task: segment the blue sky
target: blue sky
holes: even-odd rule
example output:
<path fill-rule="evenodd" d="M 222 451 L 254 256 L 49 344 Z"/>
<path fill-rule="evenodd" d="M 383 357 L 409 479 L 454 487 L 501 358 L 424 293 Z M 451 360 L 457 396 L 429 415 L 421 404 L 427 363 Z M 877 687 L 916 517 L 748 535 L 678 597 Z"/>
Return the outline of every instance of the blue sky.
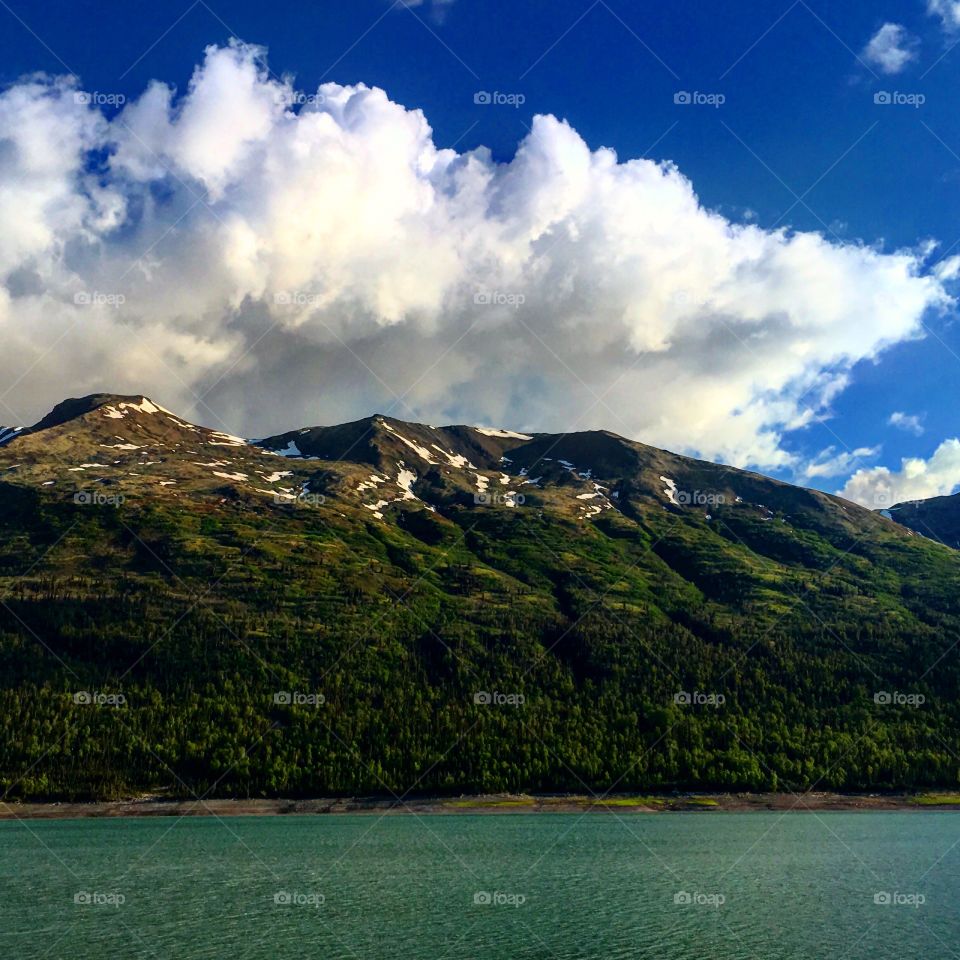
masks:
<path fill-rule="evenodd" d="M 921 1 L 895 3 L 745 3 L 712 6 L 681 0 L 669 5 L 580 0 L 519 4 L 493 0 L 389 5 L 385 0 L 265 4 L 56 2 L 37 7 L 12 1 L 0 11 L 2 79 L 9 84 L 34 71 L 77 74 L 86 90 L 123 94 L 131 101 L 156 77 L 184 91 L 205 47 L 235 38 L 266 46 L 274 75 L 294 74 L 297 88 L 311 90 L 324 81 L 380 86 L 394 102 L 425 112 L 437 146 L 464 152 L 486 144 L 497 161 L 509 161 L 538 113 L 566 119 L 592 149 L 609 146 L 622 159 L 671 160 L 692 183 L 702 204 L 734 222 L 821 232 L 831 239 L 876 244 L 888 252 L 938 241 L 926 265 L 960 251 L 960 115 L 956 108 L 960 37 Z M 898 469 L 902 457 L 929 458 L 943 441 L 958 435 L 955 411 L 960 399 L 960 334 L 952 311 L 925 315 L 926 337 L 897 345 L 852 367 L 847 388 L 832 398 L 824 421 L 781 432 L 781 447 L 805 463 L 847 450 L 873 448 L 861 463 Z M 905 65 L 871 59 L 863 50 L 884 24 L 901 25 Z M 477 91 L 499 92 L 524 101 L 517 106 L 476 104 Z M 675 103 L 681 90 L 723 100 L 720 106 Z M 876 93 L 903 93 L 923 104 L 877 104 Z M 809 476 L 805 481 L 835 491 L 846 476 Z M 888 418 L 897 411 L 918 418 L 891 425 Z M 797 477 L 797 465 L 767 471 Z"/>

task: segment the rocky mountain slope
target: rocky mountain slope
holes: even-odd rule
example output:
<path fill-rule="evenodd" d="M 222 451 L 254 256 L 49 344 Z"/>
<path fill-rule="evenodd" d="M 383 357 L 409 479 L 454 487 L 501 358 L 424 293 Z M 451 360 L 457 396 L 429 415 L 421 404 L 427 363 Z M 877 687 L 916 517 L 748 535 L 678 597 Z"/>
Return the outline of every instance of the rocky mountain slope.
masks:
<path fill-rule="evenodd" d="M 839 533 L 860 528 L 891 531 L 888 524 L 860 507 L 816 491 L 805 490 L 758 475 L 669 453 L 602 431 L 530 436 L 497 429 L 462 426 L 435 427 L 376 416 L 337 426 L 304 428 L 254 441 L 194 425 L 142 396 L 97 395 L 64 401 L 33 427 L 8 432 L 1 464 L 4 482 L 52 488 L 60 496 L 104 490 L 129 499 L 163 497 L 171 499 L 238 497 L 260 505 L 330 499 L 330 508 L 362 507 L 374 515 L 420 508 L 443 517 L 455 507 L 536 505 L 588 520 L 610 511 L 632 519 L 639 508 L 656 504 L 671 514 L 706 521 L 731 511 L 766 521 L 812 523 Z"/>

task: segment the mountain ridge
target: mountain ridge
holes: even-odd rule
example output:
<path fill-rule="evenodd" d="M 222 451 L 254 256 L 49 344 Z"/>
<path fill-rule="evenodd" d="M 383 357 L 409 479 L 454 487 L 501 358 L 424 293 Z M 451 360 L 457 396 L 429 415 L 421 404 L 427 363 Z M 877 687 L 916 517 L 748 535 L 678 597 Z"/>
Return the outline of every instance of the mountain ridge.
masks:
<path fill-rule="evenodd" d="M 760 507 L 790 508 L 783 491 L 805 498 L 807 506 L 822 506 L 825 501 L 847 510 L 871 512 L 834 495 L 791 484 L 753 472 L 677 454 L 603 430 L 525 434 L 499 429 L 456 424 L 437 427 L 376 414 L 342 424 L 296 428 L 253 441 L 193 424 L 141 394 L 100 393 L 62 401 L 34 425 L 10 434 L 0 444 L 17 443 L 8 449 L 22 450 L 28 437 L 100 414 L 110 423 L 99 423 L 98 433 L 120 442 L 100 446 L 121 449 L 128 443 L 139 450 L 148 445 L 132 444 L 132 439 L 114 431 L 132 425 L 140 433 L 158 434 L 149 438 L 166 446 L 155 429 L 159 421 L 168 441 L 174 436 L 164 420 L 192 433 L 203 444 L 261 450 L 304 468 L 313 461 L 369 466 L 380 471 L 387 465 L 416 473 L 416 483 L 446 468 L 475 473 L 476 493 L 488 492 L 492 481 L 510 477 L 506 485 L 534 486 L 537 472 L 562 487 L 564 481 L 585 482 L 645 473 L 648 488 L 660 486 L 670 507 L 698 506 L 696 499 L 730 497 L 734 502 L 746 500 L 728 484 L 731 473 L 755 495 L 773 502 Z M 684 478 L 679 502 L 667 486 L 653 470 L 680 473 Z M 365 482 L 377 487 L 376 473 Z M 73 466 L 71 472 L 84 472 L 90 468 Z M 595 497 L 609 507 L 611 498 Z M 231 466 L 231 456 L 221 466 Z M 100 477 L 97 482 L 113 482 Z"/>

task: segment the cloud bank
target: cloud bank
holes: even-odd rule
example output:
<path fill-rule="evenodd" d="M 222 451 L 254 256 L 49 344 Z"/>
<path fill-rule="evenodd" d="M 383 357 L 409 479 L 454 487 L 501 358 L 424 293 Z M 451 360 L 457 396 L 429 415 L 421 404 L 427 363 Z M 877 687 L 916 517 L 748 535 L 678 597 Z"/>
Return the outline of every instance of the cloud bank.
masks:
<path fill-rule="evenodd" d="M 870 508 L 881 508 L 905 501 L 951 494 L 960 483 L 960 439 L 953 438 L 943 441 L 928 460 L 921 458 L 903 458 L 900 471 L 892 471 L 885 467 L 876 467 L 857 470 L 838 494 Z"/>
<path fill-rule="evenodd" d="M 253 436 L 300 424 L 329 423 L 379 412 L 431 422 L 492 423 L 518 429 L 572 430 L 602 427 L 659 445 L 741 465 L 775 468 L 794 462 L 781 446 L 781 433 L 809 422 L 845 386 L 851 365 L 919 332 L 922 315 L 950 303 L 941 278 L 923 273 L 922 252 L 885 253 L 867 246 L 729 221 L 701 205 L 689 180 L 671 163 L 619 159 L 611 149 L 592 150 L 566 122 L 539 115 L 510 163 L 496 163 L 484 147 L 463 153 L 437 147 L 424 114 L 393 103 L 382 90 L 329 83 L 308 95 L 265 74 L 261 50 L 236 43 L 209 49 L 182 96 L 159 81 L 114 112 L 64 78 L 30 77 L 0 94 L 0 383 L 6 384 L 0 420 L 36 418 L 64 395 L 104 390 L 144 392 L 182 414 Z"/>

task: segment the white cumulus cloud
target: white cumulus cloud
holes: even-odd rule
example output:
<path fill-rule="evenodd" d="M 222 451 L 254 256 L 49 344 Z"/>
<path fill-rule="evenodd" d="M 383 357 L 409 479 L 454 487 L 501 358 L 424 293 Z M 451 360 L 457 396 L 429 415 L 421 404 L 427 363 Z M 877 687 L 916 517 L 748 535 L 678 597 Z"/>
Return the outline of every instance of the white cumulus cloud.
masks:
<path fill-rule="evenodd" d="M 831 446 L 820 452 L 818 456 L 804 465 L 801 473 L 805 478 L 810 479 L 824 477 L 833 477 L 848 473 L 863 460 L 878 456 L 880 447 L 863 447 L 845 451 L 838 451 L 835 447 Z"/>
<path fill-rule="evenodd" d="M 889 425 L 913 434 L 920 437 L 924 432 L 924 428 L 922 424 L 922 417 L 918 415 L 909 415 L 900 411 L 896 411 L 891 414 L 888 420 Z"/>
<path fill-rule="evenodd" d="M 948 32 L 953 32 L 960 29 L 960 2 L 956 0 L 928 0 L 927 9 L 929 15 L 939 17 L 944 30 Z"/>
<path fill-rule="evenodd" d="M 870 508 L 886 507 L 907 500 L 924 499 L 953 493 L 960 484 L 960 439 L 953 438 L 943 441 L 929 459 L 917 458 L 903 458 L 899 471 L 892 471 L 885 466 L 857 470 L 838 494 Z"/>
<path fill-rule="evenodd" d="M 883 24 L 868 42 L 862 54 L 865 61 L 878 67 L 882 72 L 892 75 L 901 72 L 909 62 L 916 59 L 919 41 L 908 32 L 902 25 L 888 22 Z"/>
<path fill-rule="evenodd" d="M 702 456 L 769 468 L 796 464 L 780 443 L 782 431 L 810 422 L 846 384 L 852 366 L 921 331 L 924 313 L 950 305 L 943 278 L 925 273 L 923 251 L 884 252 L 872 246 L 730 221 L 701 205 L 691 183 L 672 163 L 621 159 L 609 148 L 591 149 L 563 119 L 538 115 L 510 163 L 497 163 L 484 147 L 462 153 L 436 146 L 425 115 L 391 101 L 382 89 L 327 83 L 308 95 L 268 76 L 260 50 L 236 43 L 209 49 L 183 94 L 157 81 L 109 120 L 63 79 L 32 78 L 0 92 L 0 382 L 6 385 L 0 420 L 37 418 L 64 395 L 106 390 L 144 392 L 186 416 L 250 435 L 381 412 L 431 422 L 487 422 L 523 431 L 602 428 Z"/>

